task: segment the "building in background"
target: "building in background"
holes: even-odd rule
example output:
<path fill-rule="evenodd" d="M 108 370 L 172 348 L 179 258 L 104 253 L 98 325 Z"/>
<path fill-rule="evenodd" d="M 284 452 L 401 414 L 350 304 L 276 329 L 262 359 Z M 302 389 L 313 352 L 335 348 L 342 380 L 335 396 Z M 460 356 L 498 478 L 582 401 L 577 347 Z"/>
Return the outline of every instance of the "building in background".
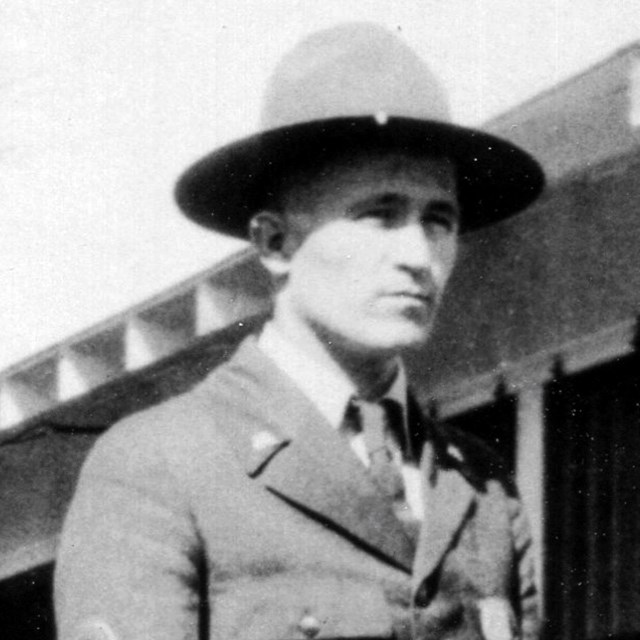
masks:
<path fill-rule="evenodd" d="M 431 345 L 410 362 L 412 381 L 424 408 L 492 442 L 508 461 L 522 491 L 536 534 L 548 638 L 595 638 L 640 634 L 640 217 L 640 43 L 620 51 L 593 68 L 486 124 L 486 129 L 512 140 L 540 158 L 551 181 L 544 197 L 524 213 L 466 238 Z M 97 436 L 117 419 L 187 389 L 229 355 L 242 337 L 259 326 L 269 309 L 268 280 L 249 249 L 145 302 L 0 373 L 0 634 L 1 638 L 52 639 L 51 578 L 58 532 L 82 461 Z"/>

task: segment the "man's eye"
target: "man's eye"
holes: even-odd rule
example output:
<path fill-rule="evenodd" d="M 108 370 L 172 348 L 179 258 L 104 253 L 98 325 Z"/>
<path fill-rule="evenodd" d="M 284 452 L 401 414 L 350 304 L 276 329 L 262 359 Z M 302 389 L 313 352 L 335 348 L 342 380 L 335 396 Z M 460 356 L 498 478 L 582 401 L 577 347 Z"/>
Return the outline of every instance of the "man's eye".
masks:
<path fill-rule="evenodd" d="M 362 212 L 359 217 L 359 219 L 383 224 L 390 224 L 394 222 L 396 218 L 396 211 L 389 208 L 372 208 Z"/>
<path fill-rule="evenodd" d="M 459 216 L 454 210 L 444 210 L 442 211 L 433 211 L 424 216 L 423 223 L 424 227 L 434 232 L 442 232 L 449 233 L 455 230 L 457 227 Z"/>
<path fill-rule="evenodd" d="M 425 219 L 423 223 L 425 227 L 437 229 L 438 228 L 448 231 L 452 230 L 454 227 L 454 218 L 447 216 L 430 216 Z"/>
<path fill-rule="evenodd" d="M 456 231 L 457 227 L 456 219 L 451 217 L 430 217 L 425 219 L 423 223 L 423 227 L 425 235 L 431 238 L 443 238 L 451 236 Z"/>

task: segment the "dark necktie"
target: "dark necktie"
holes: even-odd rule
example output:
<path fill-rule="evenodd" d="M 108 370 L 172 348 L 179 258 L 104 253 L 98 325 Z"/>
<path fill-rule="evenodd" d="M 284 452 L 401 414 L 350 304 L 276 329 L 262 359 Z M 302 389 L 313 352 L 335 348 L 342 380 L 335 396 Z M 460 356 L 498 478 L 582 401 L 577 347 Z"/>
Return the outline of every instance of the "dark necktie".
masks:
<path fill-rule="evenodd" d="M 401 444 L 405 439 L 403 424 L 402 407 L 396 402 L 390 399 L 384 399 L 378 402 L 369 402 L 356 398 L 352 398 L 348 412 L 351 416 L 352 428 L 362 432 L 369 458 L 369 474 L 380 490 L 392 500 L 393 510 L 396 516 L 402 523 L 411 540 L 416 544 L 418 537 L 421 523 L 411 510 L 406 500 L 405 485 L 401 470 Z"/>
<path fill-rule="evenodd" d="M 393 423 L 394 414 L 391 400 L 385 400 L 377 402 L 370 402 L 359 399 L 353 399 L 352 404 L 356 412 L 356 423 L 362 432 L 369 459 L 369 472 L 374 481 L 383 492 L 395 501 L 404 501 L 404 482 L 399 464 L 393 460 L 394 450 L 399 453 L 399 444 L 393 442 L 393 430 L 402 426 Z"/>

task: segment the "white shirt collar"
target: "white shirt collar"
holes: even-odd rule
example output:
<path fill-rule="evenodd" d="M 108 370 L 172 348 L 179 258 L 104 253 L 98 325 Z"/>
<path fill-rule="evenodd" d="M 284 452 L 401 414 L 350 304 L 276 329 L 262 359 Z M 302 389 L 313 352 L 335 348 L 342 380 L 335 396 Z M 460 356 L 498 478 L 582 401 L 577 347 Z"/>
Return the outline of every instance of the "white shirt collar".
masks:
<path fill-rule="evenodd" d="M 296 345 L 292 344 L 273 322 L 268 322 L 263 329 L 258 341 L 259 348 L 274 361 L 279 368 L 290 377 L 299 388 L 315 405 L 333 428 L 339 428 L 342 423 L 349 400 L 357 393 L 352 382 L 337 365 L 332 366 L 331 361 L 323 362 L 314 361 Z M 398 372 L 392 385 L 383 397 L 395 400 L 402 406 L 406 424 L 407 386 L 406 370 L 400 360 Z"/>

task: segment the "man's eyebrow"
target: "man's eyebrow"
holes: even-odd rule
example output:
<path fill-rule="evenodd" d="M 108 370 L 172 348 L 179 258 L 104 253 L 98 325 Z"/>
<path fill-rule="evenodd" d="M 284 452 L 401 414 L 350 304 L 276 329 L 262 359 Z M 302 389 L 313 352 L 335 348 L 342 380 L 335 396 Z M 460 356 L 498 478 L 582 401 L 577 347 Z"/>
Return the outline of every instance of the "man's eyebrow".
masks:
<path fill-rule="evenodd" d="M 404 203 L 408 200 L 406 196 L 391 192 L 383 193 L 376 197 L 376 200 L 382 204 L 389 204 Z"/>
<path fill-rule="evenodd" d="M 376 194 L 364 198 L 360 201 L 354 204 L 350 209 L 358 209 L 365 208 L 369 206 L 394 205 L 406 205 L 409 199 L 404 195 L 392 192 L 383 192 L 385 193 Z"/>
<path fill-rule="evenodd" d="M 429 207 L 431 211 L 435 211 L 439 212 L 448 213 L 460 218 L 460 209 L 459 204 L 455 201 L 451 201 L 446 199 L 434 201 Z"/>
<path fill-rule="evenodd" d="M 393 192 L 385 192 L 367 197 L 349 207 L 350 210 L 357 211 L 370 207 L 381 206 L 404 206 L 408 204 L 409 198 L 405 195 Z M 460 215 L 458 203 L 447 198 L 444 198 L 435 200 L 429 204 L 429 210 L 452 214 L 456 216 Z"/>

